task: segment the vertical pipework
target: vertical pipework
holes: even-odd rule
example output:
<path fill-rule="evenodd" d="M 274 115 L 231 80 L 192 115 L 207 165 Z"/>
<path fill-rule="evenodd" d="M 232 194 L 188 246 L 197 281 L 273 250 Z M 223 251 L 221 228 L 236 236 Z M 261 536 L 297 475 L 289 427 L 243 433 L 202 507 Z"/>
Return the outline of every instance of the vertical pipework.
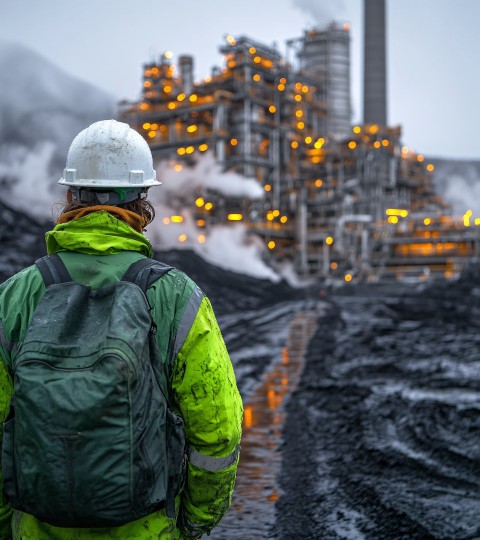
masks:
<path fill-rule="evenodd" d="M 377 124 L 383 126 L 387 126 L 386 79 L 386 36 L 385 13 L 385 0 L 364 0 L 364 124 Z"/>
<path fill-rule="evenodd" d="M 183 90 L 186 95 L 191 94 L 193 86 L 193 57 L 189 55 L 183 55 L 179 57 L 179 61 L 180 75 L 182 82 Z"/>

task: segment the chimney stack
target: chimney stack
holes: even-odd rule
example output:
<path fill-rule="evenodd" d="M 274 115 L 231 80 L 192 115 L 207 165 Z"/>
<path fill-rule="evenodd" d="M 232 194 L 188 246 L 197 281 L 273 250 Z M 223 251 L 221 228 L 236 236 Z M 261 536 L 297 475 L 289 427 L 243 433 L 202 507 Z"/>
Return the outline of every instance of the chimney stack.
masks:
<path fill-rule="evenodd" d="M 386 80 L 386 35 L 385 12 L 385 0 L 364 0 L 364 120 L 364 124 L 378 124 L 382 126 L 387 126 L 387 103 Z"/>

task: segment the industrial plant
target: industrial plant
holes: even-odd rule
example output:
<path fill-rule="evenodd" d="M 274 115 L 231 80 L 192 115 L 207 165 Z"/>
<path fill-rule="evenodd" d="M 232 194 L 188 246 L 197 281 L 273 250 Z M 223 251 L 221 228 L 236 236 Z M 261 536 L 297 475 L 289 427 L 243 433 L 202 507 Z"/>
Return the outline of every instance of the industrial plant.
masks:
<path fill-rule="evenodd" d="M 202 154 L 211 153 L 223 168 L 257 180 L 264 188 L 264 199 L 256 201 L 227 197 L 215 192 L 192 192 L 191 204 L 201 236 L 208 238 L 208 228 L 218 223 L 243 222 L 250 232 L 264 240 L 271 265 L 290 260 L 300 276 L 317 276 L 335 280 L 426 279 L 432 276 L 454 277 L 470 261 L 479 256 L 480 242 L 479 225 L 468 211 L 460 222 L 452 218 L 448 205 L 434 191 L 432 185 L 434 166 L 402 143 L 401 127 L 387 125 L 385 0 L 365 0 L 364 124 L 352 126 L 350 86 L 350 25 L 334 22 L 323 28 L 308 29 L 302 36 L 288 41 L 286 54 L 244 36 L 227 36 L 220 48 L 225 63 L 199 82 L 194 80 L 194 57 L 183 55 L 174 66 L 172 53 L 167 52 L 157 61 L 144 65 L 142 97 L 138 102 L 121 104 L 120 117 L 143 134 L 150 146 L 156 160 L 174 160 L 185 167 L 193 165 Z"/>

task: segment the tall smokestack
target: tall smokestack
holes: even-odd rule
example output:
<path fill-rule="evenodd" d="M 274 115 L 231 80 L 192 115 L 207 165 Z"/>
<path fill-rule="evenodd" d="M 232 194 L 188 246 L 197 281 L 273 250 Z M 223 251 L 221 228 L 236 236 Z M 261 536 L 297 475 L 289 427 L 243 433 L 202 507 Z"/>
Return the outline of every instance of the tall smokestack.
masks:
<path fill-rule="evenodd" d="M 386 36 L 385 13 L 385 0 L 364 0 L 364 124 L 378 124 L 383 126 L 387 126 L 386 61 Z"/>

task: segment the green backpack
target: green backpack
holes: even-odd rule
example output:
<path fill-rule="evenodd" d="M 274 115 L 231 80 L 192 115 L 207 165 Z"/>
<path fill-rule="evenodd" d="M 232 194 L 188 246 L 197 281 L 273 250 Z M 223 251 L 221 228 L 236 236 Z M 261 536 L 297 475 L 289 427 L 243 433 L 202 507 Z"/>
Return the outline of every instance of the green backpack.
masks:
<path fill-rule="evenodd" d="M 72 280 L 59 256 L 54 255 L 35 261 L 48 288 L 36 309 L 24 340 L 13 360 L 14 389 L 10 414 L 4 426 L 2 461 L 4 490 L 13 508 L 33 515 L 42 521 L 61 527 L 100 527 L 119 526 L 165 508 L 170 518 L 175 516 L 174 498 L 181 490 L 185 469 L 185 444 L 183 420 L 169 408 L 167 375 L 156 345 L 154 324 L 145 292 L 152 283 L 172 269 L 146 257 L 131 265 L 121 280 L 95 290 Z"/>

